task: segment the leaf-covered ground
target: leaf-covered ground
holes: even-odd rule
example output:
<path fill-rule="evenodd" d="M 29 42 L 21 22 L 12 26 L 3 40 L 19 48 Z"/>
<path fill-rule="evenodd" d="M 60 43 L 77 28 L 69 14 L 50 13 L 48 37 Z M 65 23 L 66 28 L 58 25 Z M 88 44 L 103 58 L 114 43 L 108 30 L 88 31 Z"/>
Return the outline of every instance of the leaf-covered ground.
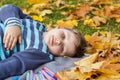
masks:
<path fill-rule="evenodd" d="M 17 0 L 19 1 L 11 0 L 1 0 L 0 2 L 0 6 L 4 5 L 5 4 L 14 4 L 18 6 L 24 10 L 25 12 L 34 17 L 34 19 L 36 19 L 42 21 L 46 26 L 53 27 L 69 27 L 74 28 L 80 31 L 84 34 L 93 34 L 94 32 L 101 31 L 110 31 L 116 33 L 120 33 L 120 1 L 118 0 Z"/>
<path fill-rule="evenodd" d="M 29 0 L 25 1 L 21 0 L 16 1 L 14 0 L 1 0 L 0 6 L 1 5 L 5 4 L 10 3 L 18 5 L 23 11 L 33 17 L 33 19 L 38 20 L 45 24 L 48 30 L 55 27 L 65 27 L 74 28 L 83 33 L 87 42 L 88 42 L 88 46 L 86 52 L 87 53 L 92 55 L 75 63 L 76 65 L 75 67 L 69 70 L 65 70 L 60 72 L 58 72 L 59 79 L 62 80 L 120 80 L 120 32 L 120 1 L 118 0 Z"/>
<path fill-rule="evenodd" d="M 33 0 L 28 0 L 28 3 L 32 5 L 29 9 L 26 9 L 26 13 L 30 14 L 35 19 L 42 21 L 46 26 L 53 27 L 68 27 L 77 29 L 83 33 L 84 34 L 92 34 L 97 31 L 110 31 L 114 33 L 120 33 L 120 6 L 119 1 L 111 0 L 92 0 L 94 1 L 88 0 L 69 0 L 45 0 L 38 0 L 38 2 Z M 38 3 L 40 4 L 35 4 Z"/>
<path fill-rule="evenodd" d="M 58 77 L 59 75 L 59 80 L 120 80 L 120 35 L 118 34 L 114 34 L 110 32 L 98 32 L 94 33 L 91 37 L 90 35 L 85 35 L 85 37 L 88 42 L 87 52 L 85 52 L 91 54 L 90 56 L 83 59 L 77 62 L 74 63 L 77 65 L 69 70 L 64 70 L 57 73 Z"/>

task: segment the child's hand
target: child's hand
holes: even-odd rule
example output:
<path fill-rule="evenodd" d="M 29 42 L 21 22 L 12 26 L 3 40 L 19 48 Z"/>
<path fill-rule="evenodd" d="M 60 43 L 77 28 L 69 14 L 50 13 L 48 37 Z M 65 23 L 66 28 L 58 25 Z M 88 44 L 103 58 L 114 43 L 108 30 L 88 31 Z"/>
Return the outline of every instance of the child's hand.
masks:
<path fill-rule="evenodd" d="M 8 26 L 10 27 L 6 27 L 3 39 L 4 47 L 9 50 L 12 50 L 18 40 L 19 43 L 21 43 L 21 31 L 19 26 Z"/>

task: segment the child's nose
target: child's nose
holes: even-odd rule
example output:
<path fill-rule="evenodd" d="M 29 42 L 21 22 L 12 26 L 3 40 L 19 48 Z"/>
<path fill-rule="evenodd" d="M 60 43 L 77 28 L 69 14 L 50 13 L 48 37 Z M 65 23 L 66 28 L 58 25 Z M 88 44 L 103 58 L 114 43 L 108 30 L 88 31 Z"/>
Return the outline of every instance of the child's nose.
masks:
<path fill-rule="evenodd" d="M 61 44 L 61 41 L 57 39 L 56 40 L 56 44 L 59 45 Z"/>

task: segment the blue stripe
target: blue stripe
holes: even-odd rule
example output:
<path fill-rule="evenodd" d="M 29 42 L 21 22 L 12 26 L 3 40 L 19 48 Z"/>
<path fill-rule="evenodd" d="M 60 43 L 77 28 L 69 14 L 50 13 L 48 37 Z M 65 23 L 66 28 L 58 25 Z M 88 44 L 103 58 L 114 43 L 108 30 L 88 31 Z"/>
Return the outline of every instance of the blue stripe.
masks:
<path fill-rule="evenodd" d="M 23 51 L 25 49 L 25 45 L 26 45 L 24 40 L 23 37 L 26 36 L 26 32 L 25 29 L 26 23 L 24 19 L 21 23 L 25 24 L 23 25 L 21 25 L 22 37 L 22 43 L 20 45 L 20 51 Z"/>
<path fill-rule="evenodd" d="M 43 25 L 40 23 L 39 31 L 42 31 L 43 29 Z"/>
<path fill-rule="evenodd" d="M 31 31 L 30 29 L 31 33 L 31 37 L 30 41 L 31 39 L 30 46 L 31 47 L 35 46 L 34 45 L 35 39 L 38 39 L 36 38 L 35 37 L 34 31 L 35 25 L 33 24 L 33 20 L 30 20 L 30 24 L 31 22 L 30 27 Z"/>
<path fill-rule="evenodd" d="M 39 41 L 39 47 L 37 48 L 41 49 L 42 52 L 43 43 L 42 40 L 43 40 L 42 36 L 42 32 L 39 31 L 39 39 L 38 37 Z"/>
<path fill-rule="evenodd" d="M 6 50 L 3 43 L 3 40 L 1 40 L 2 47 L 1 45 L 2 48 L 1 48 L 3 56 L 4 57 L 6 58 L 5 59 L 13 54 L 10 53 L 10 50 Z M 3 24 L 0 24 L 0 28 L 2 29 L 1 32 L 1 38 L 3 39 L 5 27 Z M 4 59 L 4 58 L 3 58 L 3 59 Z"/>
<path fill-rule="evenodd" d="M 57 78 L 55 77 L 56 76 L 50 73 L 44 69 L 42 69 L 46 72 L 44 73 L 47 73 L 50 78 L 51 76 L 51 80 L 57 80 Z"/>
<path fill-rule="evenodd" d="M 44 40 L 42 40 L 43 45 L 42 50 L 42 52 L 47 53 L 47 47 Z"/>
<path fill-rule="evenodd" d="M 0 45 L 1 43 L 0 48 L 0 56 L 2 60 L 6 59 L 5 54 L 4 47 L 2 46 L 4 46 L 2 41 L 4 33 L 3 35 L 4 28 L 5 29 L 3 24 L 0 24 Z"/>
<path fill-rule="evenodd" d="M 40 25 L 37 21 L 36 28 L 39 30 Z"/>
<path fill-rule="evenodd" d="M 45 32 L 47 31 L 45 26 L 43 25 L 42 24 L 43 28 L 42 31 Z"/>
<path fill-rule="evenodd" d="M 1 42 L 0 49 L 0 54 L 1 60 L 4 60 L 5 58 L 5 56 L 2 48 L 2 44 Z M 0 38 L 0 43 L 2 40 L 0 36 Z"/>
<path fill-rule="evenodd" d="M 39 31 L 38 31 L 36 26 L 37 24 L 37 22 L 35 21 L 33 22 L 34 28 L 34 32 L 36 41 L 35 39 L 34 44 L 33 48 L 39 49 L 38 48 L 40 40 L 38 40 L 39 38 Z"/>
<path fill-rule="evenodd" d="M 22 24 L 22 30 L 23 28 L 22 32 L 23 30 L 22 35 L 22 44 L 20 45 L 24 45 L 24 48 L 26 48 L 27 44 L 26 40 L 27 36 L 27 32 L 26 23 L 26 19 L 23 19 L 22 22 L 23 26 Z"/>
<path fill-rule="evenodd" d="M 30 20 L 28 19 L 26 19 L 26 24 L 27 30 L 27 34 L 26 39 L 27 45 L 26 49 L 27 48 L 30 46 L 31 39 L 31 35 L 30 24 Z"/>

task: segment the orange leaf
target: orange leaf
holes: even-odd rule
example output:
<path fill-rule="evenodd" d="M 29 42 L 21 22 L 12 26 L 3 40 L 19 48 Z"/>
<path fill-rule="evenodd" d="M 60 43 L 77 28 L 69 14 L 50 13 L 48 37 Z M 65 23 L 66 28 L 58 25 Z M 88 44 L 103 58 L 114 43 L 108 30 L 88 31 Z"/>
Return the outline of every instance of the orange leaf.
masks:
<path fill-rule="evenodd" d="M 76 16 L 82 18 L 80 17 L 85 18 L 86 14 L 91 10 L 90 6 L 87 4 L 83 4 L 85 5 L 81 5 L 76 8 L 77 9 L 73 11 L 72 14 Z"/>

